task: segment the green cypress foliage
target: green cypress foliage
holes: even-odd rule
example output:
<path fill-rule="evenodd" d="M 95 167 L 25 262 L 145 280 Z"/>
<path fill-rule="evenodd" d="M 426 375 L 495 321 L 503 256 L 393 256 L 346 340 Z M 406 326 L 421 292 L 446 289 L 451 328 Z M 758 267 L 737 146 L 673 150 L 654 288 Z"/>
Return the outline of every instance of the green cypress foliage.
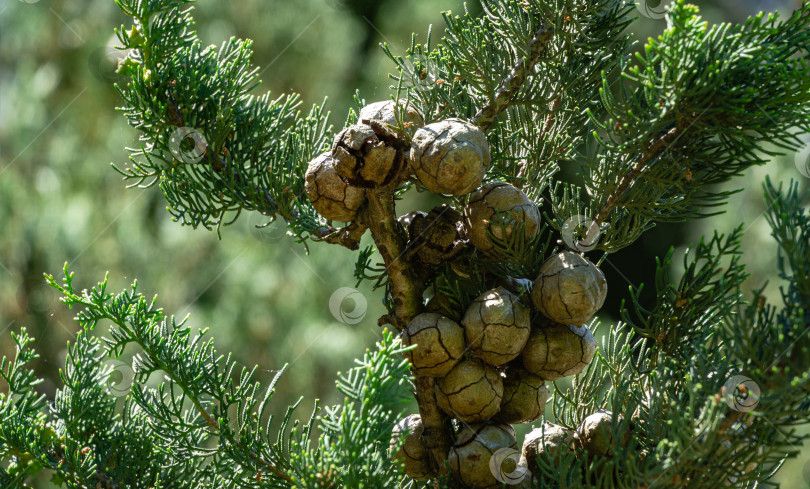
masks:
<path fill-rule="evenodd" d="M 132 187 L 160 187 L 177 222 L 218 231 L 248 211 L 286 222 L 289 236 L 307 246 L 320 241 L 356 249 L 367 229 L 376 243 L 359 251 L 355 277 L 380 287 L 389 313 L 379 321 L 400 329 L 425 307 L 459 322 L 474 298 L 501 284 L 529 305 L 526 278 L 534 278 L 547 258 L 568 246 L 572 234 L 597 232 L 586 248 L 604 257 L 630 245 L 656 223 L 706 217 L 721 211 L 730 193 L 715 187 L 776 155 L 800 149 L 800 135 L 810 131 L 810 5 L 783 17 L 760 14 L 739 25 L 709 25 L 695 6 L 676 0 L 667 8 L 667 29 L 631 56 L 634 4 L 626 0 L 483 0 L 483 16 L 444 14 L 446 30 L 438 43 L 430 33 L 400 54 L 383 45 L 393 64 L 392 99 L 405 99 L 430 123 L 461 117 L 486 132 L 491 158 L 483 183 L 501 180 L 521 189 L 537 206 L 548 203 L 536 233 L 526 238 L 525 223 L 513 222 L 510 234 L 491 231 L 492 251 L 476 251 L 460 236 L 440 246 L 423 236 L 410 236 L 413 226 L 393 215 L 396 199 L 420 183 L 406 175 L 386 188 L 365 190 L 369 203 L 343 228 L 320 217 L 305 194 L 305 174 L 310 160 L 330 149 L 336 133 L 324 104 L 303 108 L 298 95 L 254 95 L 259 82 L 249 40 L 230 39 L 220 46 L 204 46 L 194 31 L 190 0 L 115 0 L 132 23 L 115 31 L 128 56 L 118 69 L 129 81 L 117 87 L 124 101 L 120 111 L 142 136 L 127 165 L 115 168 Z M 62 278 L 46 277 L 68 307 L 76 309 L 81 331 L 69 347 L 55 400 L 37 394 L 36 341 L 23 328 L 12 335 L 16 356 L 0 360 L 0 376 L 9 389 L 0 394 L 0 488 L 22 488 L 42 472 L 65 488 L 331 488 L 464 487 L 445 472 L 430 482 L 411 481 L 392 457 L 401 440 L 390 434 L 415 391 L 423 413 L 432 379 L 412 377 L 399 337 L 391 330 L 336 382 L 344 402 L 327 408 L 304 398 L 292 406 L 276 406 L 272 392 L 284 369 L 269 383 L 216 349 L 213 337 L 164 311 L 138 291 L 138 283 L 119 293 L 108 291 L 107 277 L 90 290 L 76 290 L 67 263 Z M 762 288 L 744 298 L 743 227 L 701 240 L 680 258 L 672 249 L 655 263 L 654 303 L 641 303 L 641 287 L 630 289 L 619 323 L 608 326 L 595 319 L 588 326 L 602 342 L 589 366 L 569 383 L 552 383 L 548 407 L 556 423 L 572 432 L 599 409 L 612 412 L 606 452 L 589 454 L 581 445 L 542 452 L 521 487 L 676 488 L 704 489 L 774 487 L 773 475 L 807 437 L 796 428 L 810 422 L 810 220 L 797 184 L 775 185 L 768 179 L 763 188 L 783 285 L 779 303 L 767 304 Z M 380 142 L 404 152 L 417 128 L 399 118 L 394 125 L 374 127 Z M 443 432 L 423 418 L 429 449 L 442 451 L 462 427 L 435 413 Z M 420 262 L 417 246 L 432 246 L 440 264 Z M 448 207 L 462 214 L 470 196 L 445 196 Z M 564 181 L 559 171 L 564 164 L 579 168 L 579 182 Z M 131 372 L 131 387 L 115 391 L 115 374 Z M 124 351 L 136 351 L 132 364 L 116 370 Z M 343 126 L 359 122 L 358 110 L 347 111 Z M 681 278 L 672 277 L 673 263 L 682 258 Z"/>

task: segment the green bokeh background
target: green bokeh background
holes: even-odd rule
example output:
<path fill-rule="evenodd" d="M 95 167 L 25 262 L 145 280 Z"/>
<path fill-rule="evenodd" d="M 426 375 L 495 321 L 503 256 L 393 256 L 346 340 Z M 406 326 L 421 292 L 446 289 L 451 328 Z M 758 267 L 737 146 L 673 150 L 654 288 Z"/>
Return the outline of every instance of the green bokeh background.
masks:
<path fill-rule="evenodd" d="M 278 386 L 277 402 L 280 410 L 302 395 L 329 404 L 338 400 L 334 382 L 336 372 L 349 367 L 381 335 L 375 319 L 383 312 L 380 293 L 363 284 L 358 287 L 368 306 L 365 318 L 354 326 L 337 321 L 328 308 L 331 295 L 340 287 L 353 287 L 354 253 L 339 247 L 313 244 L 308 252 L 274 227 L 257 231 L 258 216 L 244 216 L 218 238 L 216 233 L 184 227 L 170 220 L 160 190 L 127 190 L 109 162 L 126 164 L 125 146 L 137 145 L 137 134 L 114 109 L 121 101 L 112 84 L 113 28 L 127 21 L 111 0 L 0 0 L 0 356 L 12 353 L 9 333 L 25 326 L 36 336 L 41 358 L 35 368 L 46 380 L 40 389 L 50 397 L 58 385 L 58 367 L 63 364 L 66 344 L 78 331 L 73 314 L 58 302 L 56 292 L 44 285 L 42 273 L 57 273 L 68 260 L 80 287 L 91 287 L 109 271 L 113 291 L 128 286 L 136 277 L 144 294 L 157 294 L 166 312 L 190 316 L 193 325 L 209 328 L 221 352 L 232 352 L 239 363 L 259 365 L 264 379 L 288 362 L 291 368 Z M 263 70 L 261 91 L 301 93 L 306 104 L 319 103 L 327 96 L 335 125 L 342 124 L 356 88 L 368 102 L 390 97 L 388 74 L 393 67 L 377 46 L 387 41 L 395 53 L 403 53 L 413 31 L 423 40 L 429 24 L 434 25 L 434 38 L 441 37 L 443 10 L 463 11 L 461 0 L 209 0 L 197 4 L 197 29 L 204 42 L 217 44 L 232 35 L 254 39 L 255 63 Z M 733 198 L 726 214 L 705 221 L 659 226 L 631 248 L 611 257 L 605 268 L 611 288 L 604 316 L 605 324 L 614 324 L 619 301 L 627 296 L 627 285 L 653 281 L 654 259 L 672 245 L 681 250 L 705 233 L 727 232 L 742 221 L 748 225 L 745 260 L 752 275 L 749 289 L 770 281 L 769 296 L 778 298 L 778 279 L 775 275 L 775 246 L 764 219 L 760 185 L 767 173 L 776 181 L 798 179 L 805 188 L 809 181 L 796 168 L 792 154 L 750 171 L 731 186 L 745 189 Z M 739 21 L 760 10 L 788 12 L 797 1 L 715 0 L 698 3 L 709 21 Z M 810 451 L 787 463 L 779 478 L 786 489 L 810 488 Z M 642 17 L 631 29 L 639 41 L 658 34 L 666 22 Z M 430 204 L 411 197 L 402 212 L 416 208 L 429 209 Z M 356 304 L 350 299 L 343 304 L 349 313 Z"/>

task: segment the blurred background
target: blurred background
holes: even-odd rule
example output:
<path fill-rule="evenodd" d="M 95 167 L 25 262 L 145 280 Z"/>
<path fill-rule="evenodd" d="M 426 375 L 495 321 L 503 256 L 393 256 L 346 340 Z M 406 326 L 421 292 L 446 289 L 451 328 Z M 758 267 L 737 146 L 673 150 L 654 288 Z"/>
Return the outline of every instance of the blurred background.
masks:
<path fill-rule="evenodd" d="M 159 189 L 127 190 L 110 163 L 126 163 L 125 146 L 136 145 L 138 134 L 114 108 L 122 102 L 115 89 L 113 28 L 127 22 L 112 0 L 0 0 L 0 356 L 13 353 L 10 333 L 24 326 L 35 336 L 41 357 L 35 368 L 46 380 L 41 391 L 53 397 L 67 345 L 78 330 L 71 311 L 57 301 L 58 294 L 44 284 L 43 273 L 57 274 L 68 260 L 79 288 L 91 287 L 109 271 L 112 291 L 127 287 L 136 277 L 145 295 L 159 294 L 159 305 L 179 316 L 191 314 L 191 325 L 210 328 L 220 352 L 232 352 L 240 363 L 259 366 L 264 380 L 287 362 L 291 367 L 278 386 L 276 403 L 280 410 L 303 394 L 307 413 L 315 397 L 330 405 L 339 399 L 334 384 L 336 371 L 345 371 L 381 335 L 375 319 L 382 313 L 381 293 L 364 284 L 335 311 L 330 311 L 330 299 L 344 287 L 353 287 L 354 253 L 340 247 L 312 244 L 309 253 L 274 226 L 258 231 L 259 218 L 245 216 L 218 235 L 171 222 Z M 335 125 L 342 125 L 356 88 L 367 101 L 388 99 L 391 64 L 377 45 L 386 41 L 401 55 L 415 31 L 422 41 L 431 23 L 437 40 L 444 26 L 440 11 L 463 11 L 462 0 L 231 0 L 199 2 L 195 15 L 202 42 L 218 44 L 231 36 L 254 39 L 255 63 L 264 70 L 262 91 L 301 93 L 306 106 L 328 97 Z M 605 324 L 616 324 L 619 305 L 630 285 L 653 284 L 654 257 L 663 255 L 671 245 L 681 252 L 703 235 L 728 232 L 742 222 L 746 223 L 745 260 L 751 274 L 749 290 L 770 281 L 769 296 L 778 299 L 775 246 L 764 218 L 760 184 L 768 174 L 777 182 L 797 179 L 805 189 L 809 180 L 796 166 L 792 154 L 752 170 L 726 187 L 745 189 L 733 197 L 724 215 L 702 221 L 658 226 L 630 248 L 612 256 L 604 268 L 611 286 L 603 317 Z M 798 0 L 714 0 L 697 2 L 709 22 L 740 21 L 760 10 L 790 12 Z M 786 489 L 810 488 L 810 450 L 787 463 L 779 478 Z M 642 17 L 630 28 L 640 42 L 666 28 L 664 20 Z M 428 210 L 431 205 L 414 200 L 408 204 Z M 475 0 L 467 7 L 474 12 L 481 10 Z M 127 388 L 125 371 L 119 381 Z M 42 480 L 37 487 L 52 487 Z"/>

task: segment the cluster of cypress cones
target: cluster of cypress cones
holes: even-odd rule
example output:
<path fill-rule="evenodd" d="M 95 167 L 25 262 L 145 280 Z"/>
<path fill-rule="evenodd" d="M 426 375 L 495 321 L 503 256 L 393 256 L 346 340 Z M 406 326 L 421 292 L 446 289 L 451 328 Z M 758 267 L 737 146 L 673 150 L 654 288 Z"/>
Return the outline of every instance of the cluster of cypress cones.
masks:
<path fill-rule="evenodd" d="M 533 285 L 530 304 L 523 304 L 519 296 L 500 286 L 488 291 L 473 300 L 460 323 L 434 312 L 427 312 L 416 316 L 402 333 L 404 345 L 416 345 L 407 353 L 414 375 L 436 377 L 435 392 L 437 404 L 445 413 L 459 421 L 460 430 L 447 458 L 448 465 L 454 476 L 467 488 L 500 487 L 505 478 L 501 468 L 493 468 L 491 461 L 499 449 L 517 449 L 513 424 L 530 423 L 542 418 L 549 393 L 546 382 L 578 374 L 589 364 L 595 354 L 596 342 L 585 324 L 601 306 L 606 294 L 606 283 L 599 269 L 576 253 L 564 252 L 547 259 Z M 531 478 L 527 476 L 543 446 L 565 444 L 607 454 L 610 415 L 601 411 L 586 419 L 581 428 L 573 433 L 548 423 L 532 432 L 525 439 L 519 464 L 524 470 L 507 472 L 522 475 L 520 482 L 528 484 Z M 401 421 L 395 428 L 396 433 L 409 431 L 398 454 L 403 461 L 406 473 L 414 479 L 425 480 L 435 476 L 430 467 L 427 451 L 421 440 L 421 419 L 415 413 Z"/>
<path fill-rule="evenodd" d="M 446 461 L 454 477 L 466 487 L 501 487 L 503 480 L 490 463 L 494 454 L 504 448 L 517 448 L 513 424 L 534 422 L 542 417 L 549 392 L 544 382 L 579 374 L 595 355 L 596 342 L 586 324 L 603 304 L 608 287 L 600 269 L 579 254 L 566 251 L 548 258 L 534 278 L 530 297 L 497 286 L 474 299 L 459 323 L 437 312 L 425 312 L 414 317 L 401 333 L 403 344 L 415 346 L 407 352 L 414 376 L 435 377 L 435 395 L 438 406 L 460 426 Z M 337 134 L 332 150 L 313 159 L 306 174 L 306 192 L 316 211 L 329 220 L 352 221 L 365 202 L 365 189 L 386 185 L 405 174 L 433 193 L 458 196 L 471 194 L 462 213 L 444 205 L 427 214 L 418 211 L 399 218 L 409 237 L 409 245 L 424 263 L 437 265 L 450 258 L 459 241 L 466 241 L 485 255 L 494 255 L 497 240 L 531 239 L 540 231 L 542 222 L 538 207 L 518 187 L 497 180 L 482 185 L 491 158 L 486 136 L 476 125 L 456 118 L 425 125 L 417 109 L 388 102 L 372 103 L 361 110 L 358 123 Z M 589 416 L 573 434 L 549 422 L 531 432 L 525 439 L 519 465 L 530 471 L 537 456 L 550 445 L 578 446 L 589 451 L 608 454 L 611 414 L 599 412 Z M 394 431 L 405 438 L 396 456 L 412 479 L 425 480 L 435 477 L 423 442 L 421 418 L 414 413 L 397 424 Z M 400 129 L 417 126 L 409 145 L 403 144 Z"/>

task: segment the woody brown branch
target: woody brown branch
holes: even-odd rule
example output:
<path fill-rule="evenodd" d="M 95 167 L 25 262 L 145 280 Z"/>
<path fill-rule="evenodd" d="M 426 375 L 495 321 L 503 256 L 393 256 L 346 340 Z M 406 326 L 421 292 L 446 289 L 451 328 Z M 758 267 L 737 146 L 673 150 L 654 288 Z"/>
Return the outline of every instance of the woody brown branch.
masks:
<path fill-rule="evenodd" d="M 413 317 L 418 314 L 421 308 L 423 285 L 414 272 L 414 268 L 410 266 L 403 255 L 405 245 L 397 230 L 393 193 L 393 185 L 367 191 L 367 208 L 364 218 L 365 223 L 369 228 L 373 239 L 385 265 L 389 279 L 390 294 L 392 302 L 396 326 L 400 330 L 404 329 Z"/>
<path fill-rule="evenodd" d="M 394 324 L 400 331 L 421 311 L 424 286 L 405 256 L 406 244 L 397 231 L 393 192 L 399 182 L 395 180 L 386 187 L 367 190 L 368 202 L 363 221 L 369 228 L 388 272 L 390 292 L 393 303 L 393 314 L 386 316 L 384 322 Z M 422 440 L 429 452 L 432 467 L 438 474 L 445 473 L 445 461 L 451 445 L 449 419 L 437 406 L 434 391 L 434 379 L 425 377 L 416 377 L 414 384 L 416 397 L 423 428 Z M 546 48 L 552 36 L 552 30 L 544 24 L 536 33 L 530 44 L 529 57 L 520 60 L 502 82 L 494 99 L 477 113 L 472 121 L 484 130 L 488 129 L 500 113 L 505 110 Z"/>
<path fill-rule="evenodd" d="M 405 170 L 402 176 L 384 187 L 367 189 L 367 207 L 359 221 L 369 229 L 387 270 L 391 298 L 393 302 L 393 313 L 385 316 L 380 322 L 394 324 L 400 331 L 421 311 L 424 285 L 405 255 L 406 244 L 397 230 L 394 191 L 401 179 L 407 177 Z M 434 391 L 434 378 L 416 377 L 414 384 L 423 428 L 422 440 L 430 454 L 432 468 L 440 474 L 445 472 L 445 461 L 451 445 L 449 419 L 437 406 Z M 545 51 L 553 33 L 551 27 L 544 23 L 536 32 L 530 43 L 529 55 L 519 61 L 501 83 L 494 99 L 477 113 L 472 121 L 486 132 L 498 115 L 506 109 L 526 78 Z"/>
<path fill-rule="evenodd" d="M 488 130 L 499 114 L 509 107 L 512 100 L 545 51 L 553 36 L 553 27 L 546 23 L 542 23 L 540 27 L 535 33 L 530 42 L 528 55 L 517 62 L 501 83 L 493 99 L 478 111 L 472 121 L 484 131 Z"/>
<path fill-rule="evenodd" d="M 367 190 L 367 206 L 362 217 L 364 224 L 368 226 L 373 239 L 384 262 L 389 278 L 389 287 L 394 313 L 384 316 L 384 322 L 392 324 L 401 330 L 405 328 L 412 318 L 421 312 L 424 285 L 415 272 L 416 268 L 411 265 L 404 255 L 406 244 L 397 229 L 396 216 L 394 201 L 394 190 L 399 182 L 396 181 L 385 187 Z M 431 465 L 438 474 L 444 472 L 444 464 L 451 445 L 449 419 L 439 408 L 434 397 L 433 378 L 416 377 L 414 384 L 423 430 L 422 439 L 431 454 Z"/>
<path fill-rule="evenodd" d="M 596 225 L 601 225 L 607 218 L 610 213 L 618 204 L 622 196 L 629 187 L 632 182 L 638 177 L 646 166 L 680 136 L 683 129 L 682 126 L 675 126 L 662 136 L 654 141 L 641 155 L 634 166 L 623 176 L 615 190 L 610 195 L 607 201 L 600 210 L 595 218 Z"/>
<path fill-rule="evenodd" d="M 324 226 L 319 228 L 313 232 L 311 239 L 315 241 L 341 245 L 351 250 L 357 250 L 361 239 L 368 227 L 363 223 L 356 221 L 343 228 L 336 228 Z"/>

